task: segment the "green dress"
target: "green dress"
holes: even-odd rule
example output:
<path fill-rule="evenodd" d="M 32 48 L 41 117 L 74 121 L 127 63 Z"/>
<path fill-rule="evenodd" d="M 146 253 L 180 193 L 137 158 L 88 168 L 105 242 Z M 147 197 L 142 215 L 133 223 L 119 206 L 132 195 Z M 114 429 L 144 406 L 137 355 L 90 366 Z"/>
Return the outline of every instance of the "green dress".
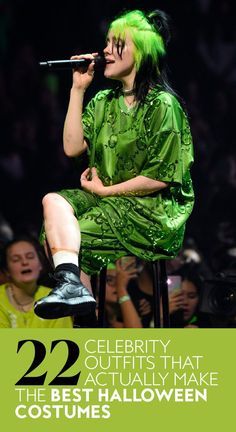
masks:
<path fill-rule="evenodd" d="M 177 254 L 182 244 L 186 221 L 192 210 L 194 198 L 190 170 L 193 159 L 192 140 L 187 118 L 177 99 L 172 95 L 154 87 L 147 96 L 143 105 L 128 109 L 121 94 L 115 90 L 100 91 L 88 104 L 83 114 L 84 136 L 89 145 L 90 166 L 95 166 L 104 185 L 110 185 L 120 183 L 140 175 L 168 183 L 169 187 L 146 196 L 112 196 L 102 198 L 78 189 L 74 190 L 63 190 L 59 192 L 73 207 L 81 229 L 81 269 L 90 274 L 99 271 L 103 266 L 125 255 L 133 254 L 144 260 L 154 260 L 160 258 L 172 258 Z"/>

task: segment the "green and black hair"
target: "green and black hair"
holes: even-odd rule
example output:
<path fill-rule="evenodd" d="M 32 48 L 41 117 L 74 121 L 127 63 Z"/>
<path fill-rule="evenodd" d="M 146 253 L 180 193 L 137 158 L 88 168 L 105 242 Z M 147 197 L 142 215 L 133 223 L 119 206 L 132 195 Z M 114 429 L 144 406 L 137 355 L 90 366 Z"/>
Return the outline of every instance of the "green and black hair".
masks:
<path fill-rule="evenodd" d="M 163 11 L 157 10 L 150 13 L 145 13 L 139 10 L 124 12 L 111 23 L 109 31 L 112 31 L 117 44 L 118 54 L 122 57 L 126 34 L 129 33 L 134 44 L 135 48 L 134 54 L 137 72 L 134 84 L 134 89 L 137 101 L 143 102 L 149 90 L 158 84 L 163 90 L 176 94 L 168 82 L 166 74 L 166 64 L 165 60 L 166 54 L 166 48 L 170 40 L 169 17 Z"/>

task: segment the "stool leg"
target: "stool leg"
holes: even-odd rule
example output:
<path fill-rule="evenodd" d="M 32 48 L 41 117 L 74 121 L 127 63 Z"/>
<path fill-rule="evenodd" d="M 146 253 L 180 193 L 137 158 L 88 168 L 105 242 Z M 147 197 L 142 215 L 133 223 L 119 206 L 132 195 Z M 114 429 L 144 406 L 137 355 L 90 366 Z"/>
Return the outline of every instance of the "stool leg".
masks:
<path fill-rule="evenodd" d="M 106 267 L 101 270 L 99 278 L 99 282 L 98 301 L 98 327 L 104 327 L 105 319 L 105 306 L 106 286 L 106 279 L 107 269 Z"/>
<path fill-rule="evenodd" d="M 167 277 L 166 268 L 166 264 L 164 260 L 160 260 L 159 262 L 160 272 L 160 288 L 162 300 L 163 320 L 163 327 L 165 328 L 169 328 L 170 326 L 169 313 L 169 308 L 168 289 Z"/>
<path fill-rule="evenodd" d="M 154 326 L 155 328 L 159 328 L 161 327 L 160 310 L 160 292 L 159 273 L 158 263 L 157 261 L 152 263 L 153 271 L 153 292 L 154 312 Z"/>

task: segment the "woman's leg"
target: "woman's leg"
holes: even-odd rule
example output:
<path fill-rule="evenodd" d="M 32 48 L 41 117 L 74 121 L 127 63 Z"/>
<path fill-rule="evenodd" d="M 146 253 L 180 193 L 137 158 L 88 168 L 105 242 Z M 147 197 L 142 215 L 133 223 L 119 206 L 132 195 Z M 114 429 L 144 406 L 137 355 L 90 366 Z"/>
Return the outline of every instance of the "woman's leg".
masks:
<path fill-rule="evenodd" d="M 48 193 L 43 199 L 44 218 L 46 237 L 49 244 L 52 255 L 53 257 L 58 252 L 63 251 L 67 251 L 72 253 L 78 255 L 80 247 L 80 231 L 78 222 L 74 215 L 74 211 L 71 205 L 61 195 L 54 193 Z"/>
<path fill-rule="evenodd" d="M 76 264 L 78 267 L 78 255 L 80 247 L 81 236 L 78 222 L 74 215 L 74 211 L 71 205 L 62 197 L 58 194 L 54 193 L 50 193 L 44 197 L 43 201 L 46 237 L 49 244 L 53 260 L 55 267 L 66 262 Z M 81 271 L 81 281 L 92 293 L 90 276 Z"/>
<path fill-rule="evenodd" d="M 55 269 L 55 276 L 57 284 L 52 293 L 48 296 L 38 301 L 35 305 L 35 313 L 41 317 L 50 319 L 57 318 L 64 316 L 77 314 L 86 315 L 94 311 L 96 306 L 96 301 L 88 290 L 79 278 L 78 255 L 80 247 L 80 233 L 78 221 L 75 217 L 72 206 L 62 197 L 54 192 L 45 196 L 43 200 L 46 236 L 51 251 Z"/>

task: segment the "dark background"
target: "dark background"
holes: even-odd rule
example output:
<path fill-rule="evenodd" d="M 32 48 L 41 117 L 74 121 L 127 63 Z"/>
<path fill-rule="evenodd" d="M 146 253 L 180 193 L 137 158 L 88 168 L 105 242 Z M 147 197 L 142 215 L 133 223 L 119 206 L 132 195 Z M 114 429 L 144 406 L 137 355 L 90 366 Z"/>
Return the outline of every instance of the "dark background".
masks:
<path fill-rule="evenodd" d="M 235 2 L 230 0 L 135 1 L 107 0 L 94 2 L 74 1 L 58 2 L 50 1 L 0 0 L 0 117 L 1 121 L 0 170 L 0 210 L 3 228 L 8 224 L 15 233 L 27 231 L 38 235 L 42 220 L 41 199 L 45 193 L 63 188 L 78 187 L 79 175 L 84 162 L 77 162 L 64 156 L 62 148 L 62 128 L 67 107 L 71 80 L 71 71 L 48 73 L 41 71 L 37 63 L 44 60 L 67 59 L 73 54 L 99 51 L 103 50 L 107 23 L 124 9 L 138 9 L 151 10 L 157 8 L 165 10 L 172 18 L 172 40 L 169 50 L 170 79 L 174 87 L 185 100 L 193 135 L 195 150 L 195 162 L 192 172 L 196 195 L 196 205 L 187 226 L 186 241 L 197 247 L 213 269 L 220 270 L 236 255 L 235 199 L 236 182 L 235 119 L 236 91 L 236 47 Z M 107 84 L 99 73 L 87 94 L 87 100 Z"/>

